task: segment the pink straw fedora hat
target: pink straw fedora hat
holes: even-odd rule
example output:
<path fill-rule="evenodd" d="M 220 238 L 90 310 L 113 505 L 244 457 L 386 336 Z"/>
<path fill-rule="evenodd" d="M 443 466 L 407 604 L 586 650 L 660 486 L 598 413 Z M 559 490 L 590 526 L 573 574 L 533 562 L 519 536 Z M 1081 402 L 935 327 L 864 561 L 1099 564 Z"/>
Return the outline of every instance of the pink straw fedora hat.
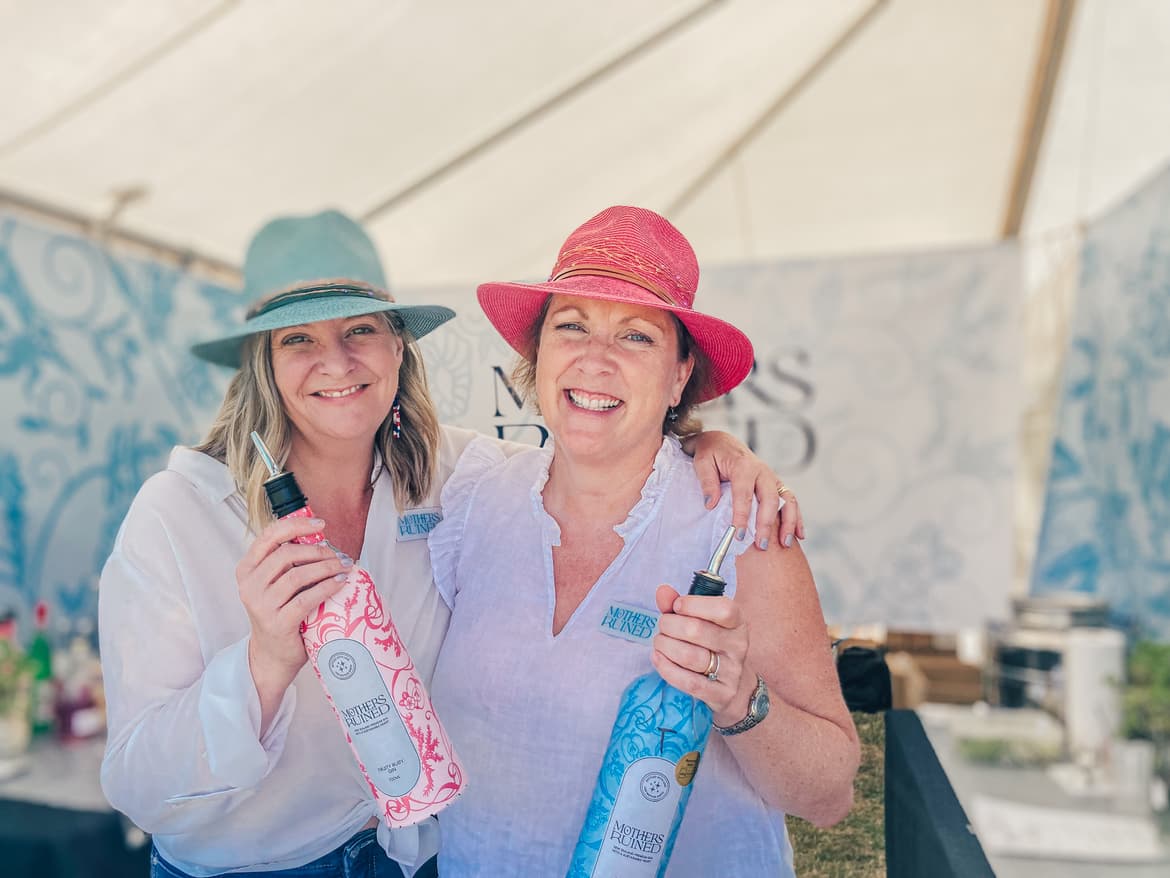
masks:
<path fill-rule="evenodd" d="M 525 347 L 530 331 L 549 295 L 561 294 L 648 306 L 673 313 L 686 327 L 697 345 L 712 363 L 708 387 L 701 389 L 696 403 L 720 396 L 739 384 L 751 370 L 754 354 L 750 340 L 734 325 L 692 309 L 700 271 L 689 241 L 666 219 L 650 210 L 618 205 L 605 210 L 576 229 L 562 245 L 548 282 L 535 284 L 495 282 L 478 285 L 477 296 L 484 313 L 503 338 L 524 357 L 532 354 Z"/>

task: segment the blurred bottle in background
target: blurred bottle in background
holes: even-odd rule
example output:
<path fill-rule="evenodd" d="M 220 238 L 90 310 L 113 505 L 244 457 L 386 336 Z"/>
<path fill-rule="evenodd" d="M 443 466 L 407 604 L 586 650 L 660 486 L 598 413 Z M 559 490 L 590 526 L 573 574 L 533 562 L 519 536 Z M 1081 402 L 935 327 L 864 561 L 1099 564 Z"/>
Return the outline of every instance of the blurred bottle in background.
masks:
<path fill-rule="evenodd" d="M 86 739 L 101 734 L 106 726 L 104 691 L 102 684 L 100 661 L 93 640 L 94 623 L 90 618 L 82 617 L 77 620 L 67 641 L 54 655 L 54 666 L 56 682 L 56 725 L 59 736 L 65 741 Z"/>
<path fill-rule="evenodd" d="M 36 603 L 34 611 L 34 633 L 28 649 L 28 657 L 33 666 L 33 679 L 31 697 L 31 708 L 32 730 L 34 735 L 43 734 L 52 730 L 54 726 L 55 692 L 52 658 L 52 649 L 48 634 L 48 618 L 49 612 L 47 604 L 43 600 Z"/>
<path fill-rule="evenodd" d="M 0 640 L 8 641 L 13 643 L 17 642 L 17 618 L 14 610 L 9 608 L 0 611 Z"/>
<path fill-rule="evenodd" d="M 32 667 L 14 632 L 0 636 L 0 781 L 21 773 L 27 765 L 24 755 L 28 748 L 31 737 L 30 706 L 29 700 L 32 681 Z"/>

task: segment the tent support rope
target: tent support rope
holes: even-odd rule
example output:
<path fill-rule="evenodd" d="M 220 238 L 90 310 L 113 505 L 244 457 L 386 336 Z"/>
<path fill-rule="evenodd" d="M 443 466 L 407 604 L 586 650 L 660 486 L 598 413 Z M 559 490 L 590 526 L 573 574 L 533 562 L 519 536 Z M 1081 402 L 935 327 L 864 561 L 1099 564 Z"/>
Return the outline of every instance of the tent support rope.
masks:
<path fill-rule="evenodd" d="M 681 16 L 614 58 L 591 71 L 554 95 L 488 134 L 472 145 L 392 193 L 364 212 L 360 218 L 363 223 L 368 223 L 391 211 L 406 200 L 435 184 L 478 157 L 508 137 L 519 132 L 575 96 L 649 51 L 722 4 L 724 0 L 706 0 L 702 4 Z"/>
<path fill-rule="evenodd" d="M 887 4 L 889 0 L 874 0 L 817 58 L 812 64 L 767 107 L 761 115 L 715 157 L 713 161 L 670 203 L 665 212 L 667 216 L 675 216 L 690 203 L 709 182 L 729 163 L 819 76 L 844 49 L 861 33 Z"/>
<path fill-rule="evenodd" d="M 187 25 L 142 56 L 47 116 L 0 144 L 0 156 L 11 154 L 38 137 L 58 127 L 117 89 L 179 48 L 220 19 L 237 5 L 241 0 L 224 0 L 204 14 Z"/>

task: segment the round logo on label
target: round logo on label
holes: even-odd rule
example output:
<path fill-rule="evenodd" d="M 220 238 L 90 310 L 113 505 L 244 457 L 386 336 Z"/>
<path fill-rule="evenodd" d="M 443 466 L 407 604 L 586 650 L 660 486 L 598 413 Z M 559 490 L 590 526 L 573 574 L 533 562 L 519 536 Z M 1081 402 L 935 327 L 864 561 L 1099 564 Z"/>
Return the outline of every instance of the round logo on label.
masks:
<path fill-rule="evenodd" d="M 640 790 L 644 798 L 651 802 L 661 801 L 669 793 L 670 785 L 668 777 L 660 771 L 651 771 L 642 777 L 640 784 Z"/>
<path fill-rule="evenodd" d="M 347 679 L 353 676 L 356 670 L 357 665 L 352 656 L 348 653 L 339 651 L 330 657 L 328 667 L 333 676 L 338 679 Z"/>
<path fill-rule="evenodd" d="M 675 773 L 676 779 L 680 786 L 687 786 L 692 782 L 697 771 L 700 759 L 700 753 L 697 751 L 692 751 L 683 755 L 676 764 Z"/>

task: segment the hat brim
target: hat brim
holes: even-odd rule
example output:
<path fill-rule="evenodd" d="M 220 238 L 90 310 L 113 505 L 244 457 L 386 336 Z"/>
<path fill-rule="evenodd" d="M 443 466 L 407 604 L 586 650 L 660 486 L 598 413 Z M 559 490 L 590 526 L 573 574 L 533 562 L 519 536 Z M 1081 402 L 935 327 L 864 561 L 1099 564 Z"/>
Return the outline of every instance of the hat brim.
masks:
<path fill-rule="evenodd" d="M 367 294 L 347 295 L 342 291 L 325 297 L 290 302 L 266 313 L 262 313 L 248 320 L 237 330 L 226 336 L 194 345 L 190 349 L 193 355 L 208 362 L 231 368 L 239 368 L 242 345 L 247 338 L 257 333 L 328 320 L 354 317 L 383 312 L 394 312 L 400 317 L 407 331 L 417 340 L 455 316 L 455 311 L 444 306 L 428 305 L 408 305 L 372 298 Z"/>
<path fill-rule="evenodd" d="M 707 356 L 711 369 L 707 387 L 700 392 L 695 402 L 704 402 L 722 395 L 737 386 L 751 372 L 754 356 L 753 344 L 742 331 L 728 322 L 686 307 L 668 304 L 640 286 L 615 278 L 578 275 L 564 280 L 533 284 L 509 282 L 491 282 L 478 285 L 477 298 L 485 315 L 508 344 L 522 356 L 527 357 L 532 351 L 526 350 L 530 329 L 536 321 L 548 296 L 558 294 L 647 306 L 672 313 L 686 326 L 698 348 Z"/>

